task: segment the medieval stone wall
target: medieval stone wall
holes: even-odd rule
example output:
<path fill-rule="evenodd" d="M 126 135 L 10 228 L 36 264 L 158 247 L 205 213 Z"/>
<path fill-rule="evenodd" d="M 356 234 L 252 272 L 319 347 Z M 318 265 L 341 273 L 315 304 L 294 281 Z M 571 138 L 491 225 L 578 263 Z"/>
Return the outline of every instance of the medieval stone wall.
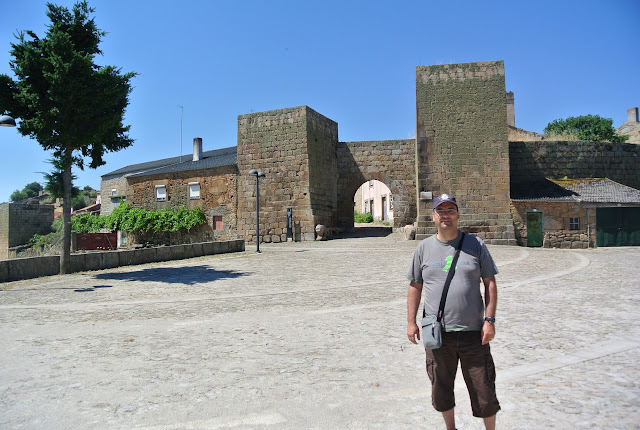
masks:
<path fill-rule="evenodd" d="M 512 183 L 532 182 L 546 178 L 555 179 L 566 177 L 571 179 L 588 178 L 606 178 L 640 190 L 640 146 L 636 144 L 581 141 L 533 141 L 531 142 L 509 142 L 509 158 Z"/>
<path fill-rule="evenodd" d="M 307 122 L 307 145 L 309 165 L 309 180 L 310 202 L 314 220 L 313 225 L 321 224 L 330 227 L 336 226 L 337 217 L 338 197 L 337 186 L 337 157 L 338 127 L 337 123 L 319 114 L 308 107 L 306 114 Z"/>
<path fill-rule="evenodd" d="M 286 240 L 287 224 L 287 208 L 293 208 L 293 223 L 301 240 L 315 240 L 315 221 L 312 210 L 310 191 L 310 174 L 307 141 L 309 135 L 307 116 L 310 109 L 305 106 L 290 108 L 242 115 L 238 116 L 238 145 L 237 162 L 239 174 L 238 185 L 238 232 L 247 242 L 255 241 L 256 213 L 256 177 L 248 174 L 251 169 L 262 171 L 267 176 L 260 179 L 260 230 L 259 235 L 264 242 L 278 242 Z"/>
<path fill-rule="evenodd" d="M 504 65 L 502 61 L 489 62 L 422 66 L 416 68 L 417 141 L 415 174 L 418 198 L 421 192 L 432 192 L 434 196 L 447 192 L 456 196 L 463 214 L 489 214 L 489 218 L 496 220 L 495 226 L 469 217 L 462 219 L 469 228 L 482 223 L 477 235 L 489 242 L 503 244 L 515 242 L 509 209 L 509 153 L 507 137 L 507 116 Z M 428 229 L 433 224 L 430 216 L 432 200 L 418 200 L 418 238 L 429 233 Z"/>
<path fill-rule="evenodd" d="M 184 207 L 191 209 L 199 207 L 204 211 L 207 217 L 208 227 L 204 229 L 200 228 L 193 233 L 198 240 L 229 240 L 237 237 L 237 207 L 236 203 L 237 195 L 237 172 L 236 165 L 208 169 L 141 176 L 128 177 L 128 186 L 127 201 L 134 207 L 150 210 L 155 210 Z M 189 183 L 198 182 L 200 186 L 200 198 L 196 199 L 190 198 Z M 158 201 L 156 197 L 156 185 L 164 185 L 166 189 L 166 201 Z M 215 216 L 222 216 L 222 230 L 215 230 Z M 177 241 L 169 234 L 166 239 L 173 243 Z M 150 239 L 142 236 L 138 240 L 150 241 Z"/>
<path fill-rule="evenodd" d="M 354 222 L 353 207 L 354 195 L 361 185 L 370 180 L 377 180 L 383 182 L 391 191 L 393 198 L 394 229 L 398 230 L 408 224 L 413 224 L 416 217 L 416 191 L 414 175 L 415 155 L 415 139 L 410 139 L 400 140 L 348 142 L 339 142 L 337 148 L 338 170 L 338 203 L 339 207 L 338 220 L 338 225 L 345 227 L 352 227 Z"/>
<path fill-rule="evenodd" d="M 51 228 L 54 218 L 54 205 L 7 203 L 2 203 L 0 206 L 0 259 L 5 259 L 9 258 L 9 248 L 25 244 L 35 234 L 47 234 L 51 232 Z"/>

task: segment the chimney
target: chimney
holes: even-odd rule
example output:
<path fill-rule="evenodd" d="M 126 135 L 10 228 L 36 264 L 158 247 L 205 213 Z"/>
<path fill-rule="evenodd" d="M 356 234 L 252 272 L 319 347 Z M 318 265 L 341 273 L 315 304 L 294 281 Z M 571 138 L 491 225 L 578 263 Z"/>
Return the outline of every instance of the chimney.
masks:
<path fill-rule="evenodd" d="M 638 106 L 633 108 L 627 110 L 627 121 L 631 123 L 635 122 L 635 123 L 639 122 Z"/>
<path fill-rule="evenodd" d="M 507 120 L 507 125 L 514 127 L 515 127 L 515 121 L 514 98 L 514 92 L 510 91 L 506 93 Z"/>
<path fill-rule="evenodd" d="M 193 139 L 193 161 L 198 161 L 201 159 L 202 155 L 202 138 L 197 137 Z"/>

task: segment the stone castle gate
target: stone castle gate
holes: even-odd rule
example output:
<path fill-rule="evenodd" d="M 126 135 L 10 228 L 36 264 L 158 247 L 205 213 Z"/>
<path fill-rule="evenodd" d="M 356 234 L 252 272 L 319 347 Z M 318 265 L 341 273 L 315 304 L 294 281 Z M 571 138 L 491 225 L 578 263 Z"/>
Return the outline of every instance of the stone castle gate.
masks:
<path fill-rule="evenodd" d="M 418 238 L 432 232 L 431 197 L 446 191 L 460 198 L 462 215 L 461 226 L 491 243 L 515 243 L 514 229 L 509 207 L 509 147 L 507 139 L 507 115 L 504 65 L 502 61 L 491 62 L 422 66 L 416 67 L 416 139 L 362 142 L 338 142 L 338 124 L 305 106 L 238 116 L 237 164 L 240 177 L 238 181 L 238 233 L 249 242 L 255 240 L 255 178 L 246 174 L 252 169 L 262 170 L 267 176 L 261 180 L 260 236 L 264 242 L 286 241 L 287 225 L 287 209 L 291 207 L 296 233 L 304 240 L 314 240 L 315 226 L 321 224 L 331 228 L 353 228 L 353 196 L 363 182 L 374 179 L 385 183 L 393 193 L 394 229 L 418 222 Z"/>
<path fill-rule="evenodd" d="M 306 106 L 284 109 L 238 116 L 238 143 L 237 162 L 240 178 L 238 182 L 238 233 L 249 241 L 255 241 L 255 221 L 256 217 L 255 178 L 246 174 L 252 169 L 261 170 L 266 176 L 260 181 L 260 236 L 264 242 L 278 242 L 286 240 L 287 228 L 287 209 L 291 208 L 295 232 L 304 240 L 314 240 L 315 226 L 321 224 L 331 228 L 353 228 L 353 200 L 356 190 L 366 181 L 375 179 L 385 183 L 392 190 L 394 201 L 394 227 L 398 228 L 414 221 L 416 216 L 414 171 L 415 140 L 404 140 L 365 142 L 338 142 L 337 124 Z"/>

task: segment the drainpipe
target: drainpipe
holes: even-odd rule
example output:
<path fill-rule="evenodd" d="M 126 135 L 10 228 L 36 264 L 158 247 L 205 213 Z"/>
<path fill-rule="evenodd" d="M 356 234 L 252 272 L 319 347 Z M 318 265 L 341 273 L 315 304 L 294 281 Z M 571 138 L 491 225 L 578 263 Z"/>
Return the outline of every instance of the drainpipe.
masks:
<path fill-rule="evenodd" d="M 590 247 L 590 223 L 589 208 L 585 208 L 587 209 L 587 222 L 588 240 L 588 250 Z"/>

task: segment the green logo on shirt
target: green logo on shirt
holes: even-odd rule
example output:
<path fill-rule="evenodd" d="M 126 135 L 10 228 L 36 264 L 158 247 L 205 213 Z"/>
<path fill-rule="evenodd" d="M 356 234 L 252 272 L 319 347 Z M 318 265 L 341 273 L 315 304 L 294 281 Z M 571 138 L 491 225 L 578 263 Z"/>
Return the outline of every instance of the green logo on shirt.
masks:
<path fill-rule="evenodd" d="M 443 269 L 443 271 L 448 272 L 448 271 L 451 266 L 453 258 L 452 256 L 447 256 L 446 259 L 447 263 Z"/>

